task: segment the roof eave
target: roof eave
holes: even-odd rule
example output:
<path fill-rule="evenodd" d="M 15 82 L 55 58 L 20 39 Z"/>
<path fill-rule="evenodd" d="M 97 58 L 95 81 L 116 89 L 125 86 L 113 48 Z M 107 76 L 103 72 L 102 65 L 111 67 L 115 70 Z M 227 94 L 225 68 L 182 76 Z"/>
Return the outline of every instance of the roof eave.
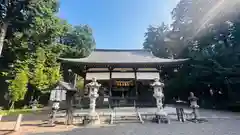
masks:
<path fill-rule="evenodd" d="M 84 64 L 171 64 L 171 63 L 173 64 L 178 63 L 182 63 L 187 61 L 190 59 L 183 59 L 174 61 L 162 62 L 95 62 L 81 61 L 77 60 L 79 61 L 65 60 L 61 59 L 63 60 L 59 60 L 63 63 L 69 63 Z"/>

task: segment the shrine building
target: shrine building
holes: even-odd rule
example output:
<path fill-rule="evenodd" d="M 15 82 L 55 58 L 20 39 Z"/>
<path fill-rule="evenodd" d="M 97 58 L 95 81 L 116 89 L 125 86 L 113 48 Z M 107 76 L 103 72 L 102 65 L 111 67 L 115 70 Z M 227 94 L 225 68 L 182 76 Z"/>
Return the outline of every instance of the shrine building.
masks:
<path fill-rule="evenodd" d="M 92 78 L 96 78 L 98 82 L 102 85 L 99 91 L 100 98 L 97 101 L 97 107 L 108 104 L 110 107 L 117 106 L 124 106 L 141 105 L 148 106 L 155 105 L 155 100 L 152 95 L 152 89 L 150 85 L 156 77 L 161 80 L 164 74 L 162 71 L 165 67 L 165 69 L 178 67 L 184 63 L 188 59 L 172 59 L 160 58 L 153 55 L 150 51 L 141 49 L 135 50 L 96 49 L 88 56 L 84 58 L 61 58 L 59 59 L 63 65 L 84 78 L 84 84 L 91 82 Z"/>

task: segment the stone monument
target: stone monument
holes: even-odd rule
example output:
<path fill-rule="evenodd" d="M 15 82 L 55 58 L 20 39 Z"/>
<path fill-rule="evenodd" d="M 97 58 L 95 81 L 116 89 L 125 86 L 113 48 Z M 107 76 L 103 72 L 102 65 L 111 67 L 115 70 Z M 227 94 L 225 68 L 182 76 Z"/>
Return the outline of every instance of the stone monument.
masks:
<path fill-rule="evenodd" d="M 156 112 L 156 118 L 155 116 L 154 121 L 157 121 L 158 123 L 161 122 L 169 123 L 169 120 L 167 114 L 163 109 L 163 100 L 164 96 L 163 91 L 164 83 L 161 83 L 158 78 L 155 78 L 154 83 L 151 84 L 152 88 L 153 86 L 154 93 L 153 91 L 153 96 L 156 100 L 157 109 Z"/>
<path fill-rule="evenodd" d="M 101 84 L 98 83 L 96 78 L 93 78 L 92 81 L 93 82 L 91 82 L 87 84 L 86 83 L 86 88 L 88 88 L 89 92 L 90 105 L 88 106 L 90 106 L 90 110 L 88 119 L 90 124 L 100 124 L 100 121 L 99 116 L 95 110 L 96 104 L 96 100 L 99 96 L 98 92 L 100 87 L 101 87 Z"/>
<path fill-rule="evenodd" d="M 32 110 L 37 110 L 37 108 L 38 102 L 36 98 L 32 103 L 31 106 Z"/>

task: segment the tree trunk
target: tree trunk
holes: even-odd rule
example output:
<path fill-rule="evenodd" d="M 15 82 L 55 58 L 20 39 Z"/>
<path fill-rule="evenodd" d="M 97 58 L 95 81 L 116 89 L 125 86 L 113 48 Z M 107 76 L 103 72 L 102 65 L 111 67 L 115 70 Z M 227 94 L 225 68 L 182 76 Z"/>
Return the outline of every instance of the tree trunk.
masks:
<path fill-rule="evenodd" d="M 1 57 L 2 49 L 3 47 L 6 34 L 8 25 L 7 23 L 3 23 L 1 24 L 0 33 L 0 55 Z"/>
<path fill-rule="evenodd" d="M 12 100 L 11 105 L 9 110 L 15 109 L 14 108 L 15 101 L 13 101 Z"/>

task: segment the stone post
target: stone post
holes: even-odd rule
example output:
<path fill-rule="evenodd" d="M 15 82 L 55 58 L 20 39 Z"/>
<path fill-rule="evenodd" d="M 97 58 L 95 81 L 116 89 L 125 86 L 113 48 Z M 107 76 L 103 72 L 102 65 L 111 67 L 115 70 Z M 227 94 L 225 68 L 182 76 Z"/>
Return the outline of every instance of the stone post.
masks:
<path fill-rule="evenodd" d="M 22 118 L 22 114 L 19 114 L 17 118 L 16 125 L 15 123 L 14 131 L 18 131 L 20 129 Z"/>

